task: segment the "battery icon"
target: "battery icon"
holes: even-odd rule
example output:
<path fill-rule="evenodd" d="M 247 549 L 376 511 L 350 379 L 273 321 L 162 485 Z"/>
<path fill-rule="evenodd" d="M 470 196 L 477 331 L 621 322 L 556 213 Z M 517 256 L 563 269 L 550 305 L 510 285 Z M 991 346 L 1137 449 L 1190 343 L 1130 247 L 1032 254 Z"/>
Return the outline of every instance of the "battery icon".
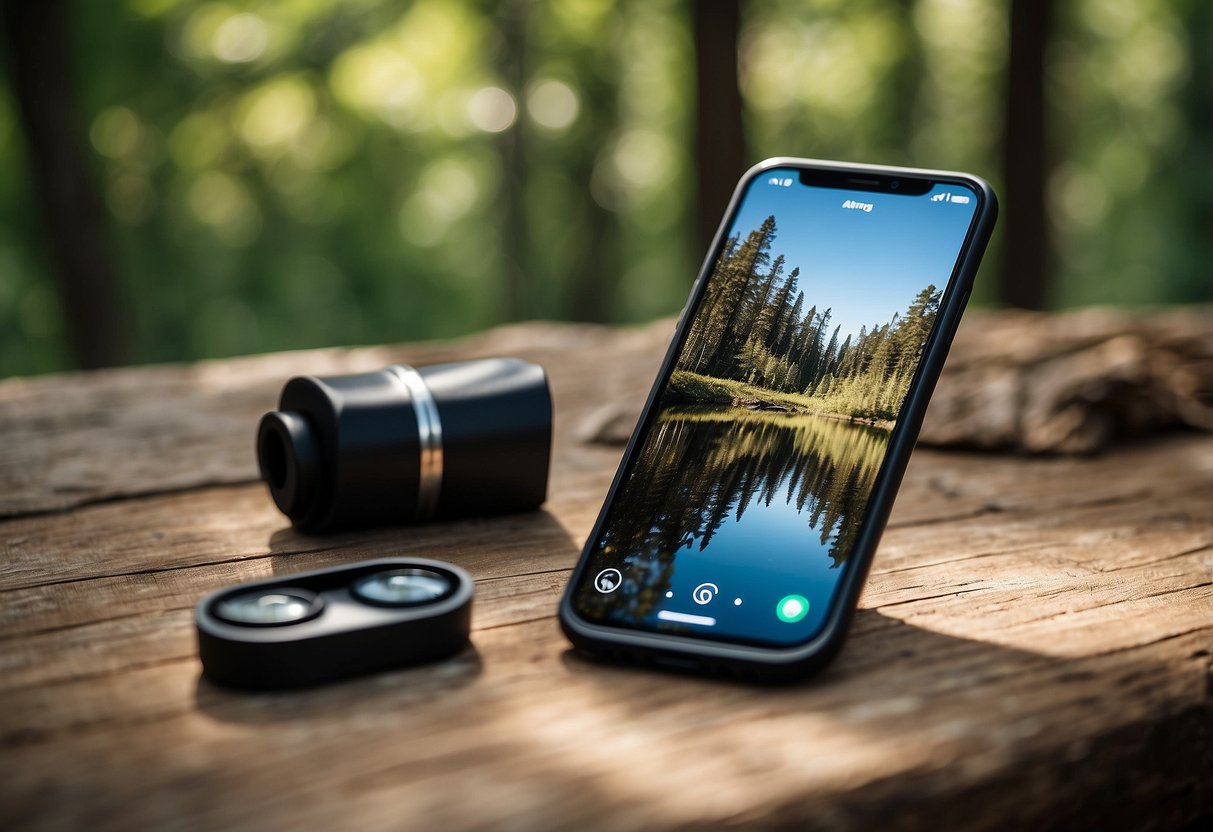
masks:
<path fill-rule="evenodd" d="M 966 204 L 970 202 L 970 196 L 966 195 L 958 194 L 952 194 L 950 200 L 951 202 L 961 204 Z"/>

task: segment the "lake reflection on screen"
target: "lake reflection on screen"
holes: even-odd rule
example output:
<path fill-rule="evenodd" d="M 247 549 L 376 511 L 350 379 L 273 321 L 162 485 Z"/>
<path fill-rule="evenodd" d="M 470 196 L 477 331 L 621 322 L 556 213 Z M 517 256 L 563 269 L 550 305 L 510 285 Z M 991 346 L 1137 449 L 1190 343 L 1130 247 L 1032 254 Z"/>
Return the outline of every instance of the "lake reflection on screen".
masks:
<path fill-rule="evenodd" d="M 825 416 L 754 411 L 729 406 L 682 405 L 665 408 L 656 418 L 631 475 L 647 487 L 621 489 L 598 547 L 596 569 L 619 567 L 624 577 L 620 589 L 607 595 L 596 591 L 591 581 L 582 585 L 578 606 L 591 619 L 680 631 L 681 627 L 654 619 L 659 608 L 711 615 L 722 633 L 763 633 L 763 640 L 786 642 L 801 640 L 821 623 L 844 567 L 887 446 L 889 430 Z M 811 600 L 810 614 L 793 628 L 778 621 L 772 612 L 779 599 L 793 591 Z M 706 582 L 717 588 L 717 595 L 707 605 L 694 602 L 693 591 Z"/>

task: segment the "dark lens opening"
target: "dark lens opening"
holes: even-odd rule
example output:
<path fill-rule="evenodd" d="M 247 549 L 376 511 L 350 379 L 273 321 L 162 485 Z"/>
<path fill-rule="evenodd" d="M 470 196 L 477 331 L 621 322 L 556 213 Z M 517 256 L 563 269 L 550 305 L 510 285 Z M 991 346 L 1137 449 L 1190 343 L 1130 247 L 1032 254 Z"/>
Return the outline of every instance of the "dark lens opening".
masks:
<path fill-rule="evenodd" d="M 273 488 L 280 489 L 285 486 L 287 474 L 287 452 L 285 439 L 278 430 L 266 430 L 261 433 L 260 458 L 265 478 Z"/>

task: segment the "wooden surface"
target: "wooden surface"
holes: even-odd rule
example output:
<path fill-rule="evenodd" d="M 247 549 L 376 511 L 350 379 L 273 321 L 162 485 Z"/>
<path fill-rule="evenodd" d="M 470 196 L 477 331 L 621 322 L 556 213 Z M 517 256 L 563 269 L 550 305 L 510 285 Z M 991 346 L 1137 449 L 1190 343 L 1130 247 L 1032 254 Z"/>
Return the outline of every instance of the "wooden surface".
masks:
<path fill-rule="evenodd" d="M 1192 432 L 1144 440 L 1095 458 L 1032 458 L 920 450 L 914 456 L 847 647 L 832 668 L 810 684 L 773 689 L 595 664 L 570 651 L 554 620 L 555 604 L 619 459 L 620 447 L 586 440 L 612 402 L 638 409 L 671 330 L 668 322 L 637 330 L 538 324 L 508 327 L 457 343 L 283 354 L 179 367 L 146 368 L 0 382 L 0 817 L 5 829 L 275 828 L 406 829 L 681 828 L 729 824 L 834 829 L 1181 828 L 1213 810 L 1213 437 Z M 549 368 L 556 401 L 556 442 L 549 502 L 541 513 L 312 539 L 291 531 L 254 478 L 253 429 L 287 377 L 495 354 L 517 354 Z M 477 578 L 472 651 L 451 662 L 291 694 L 241 695 L 216 688 L 199 678 L 191 610 L 202 593 L 240 581 L 403 553 L 460 563 Z"/>

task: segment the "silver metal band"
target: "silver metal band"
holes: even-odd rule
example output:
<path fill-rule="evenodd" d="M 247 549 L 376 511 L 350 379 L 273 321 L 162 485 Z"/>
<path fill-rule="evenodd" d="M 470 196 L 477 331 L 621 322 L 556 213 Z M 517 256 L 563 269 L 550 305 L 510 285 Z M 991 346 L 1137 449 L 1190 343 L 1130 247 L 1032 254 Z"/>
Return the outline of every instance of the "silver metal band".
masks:
<path fill-rule="evenodd" d="M 407 365 L 395 365 L 387 369 L 409 391 L 418 427 L 419 455 L 419 471 L 416 519 L 423 520 L 432 517 L 438 506 L 443 474 L 443 457 L 442 430 L 439 412 L 434 396 L 417 370 Z"/>

